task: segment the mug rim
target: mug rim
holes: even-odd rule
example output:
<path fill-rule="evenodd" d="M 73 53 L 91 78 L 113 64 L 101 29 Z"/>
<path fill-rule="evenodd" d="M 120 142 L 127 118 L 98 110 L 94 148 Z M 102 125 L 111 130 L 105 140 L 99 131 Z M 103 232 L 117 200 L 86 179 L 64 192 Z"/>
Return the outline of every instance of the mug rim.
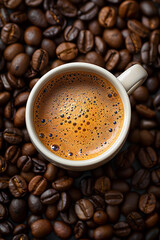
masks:
<path fill-rule="evenodd" d="M 57 67 L 49 71 L 41 77 L 32 89 L 28 98 L 26 106 L 26 115 L 25 113 L 26 126 L 31 140 L 33 144 L 39 152 L 51 162 L 55 163 L 57 166 L 74 168 L 83 167 L 87 167 L 95 165 L 101 162 L 106 162 L 110 160 L 113 155 L 120 149 L 125 140 L 129 130 L 131 118 L 131 107 L 128 95 L 125 89 L 120 81 L 111 73 L 105 69 L 96 65 L 88 63 L 76 62 L 71 63 L 67 63 L 63 65 Z M 60 157 L 53 153 L 48 149 L 45 146 L 39 139 L 34 127 L 33 118 L 33 110 L 34 102 L 39 92 L 48 81 L 59 74 L 67 72 L 71 72 L 72 71 L 82 71 L 95 73 L 111 82 L 118 92 L 122 101 L 124 109 L 124 120 L 122 128 L 120 133 L 118 137 L 115 142 L 111 146 L 111 147 L 101 154 L 93 158 L 82 160 L 73 160 L 67 159 Z"/>

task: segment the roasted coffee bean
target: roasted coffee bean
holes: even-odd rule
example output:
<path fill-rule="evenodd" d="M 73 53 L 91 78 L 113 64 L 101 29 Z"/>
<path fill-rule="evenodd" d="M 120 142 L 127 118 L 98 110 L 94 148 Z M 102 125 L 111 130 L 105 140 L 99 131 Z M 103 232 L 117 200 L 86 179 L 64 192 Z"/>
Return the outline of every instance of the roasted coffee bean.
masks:
<path fill-rule="evenodd" d="M 104 67 L 105 65 L 105 63 L 103 57 L 101 55 L 94 51 L 90 51 L 92 52 L 88 52 L 85 57 L 84 61 L 90 63 L 100 66 L 100 67 Z"/>
<path fill-rule="evenodd" d="M 140 141 L 143 146 L 150 146 L 154 143 L 154 139 L 155 137 L 151 131 L 145 130 L 141 130 L 139 133 L 140 137 Z"/>
<path fill-rule="evenodd" d="M 140 51 L 142 45 L 141 38 L 135 33 L 130 33 L 129 36 L 126 37 L 125 42 L 126 47 L 130 53 L 136 53 Z"/>
<path fill-rule="evenodd" d="M 92 217 L 94 213 L 94 208 L 92 202 L 87 199 L 82 199 L 78 200 L 75 204 L 75 212 L 80 220 L 87 220 L 91 218 L 92 218 Z"/>
<path fill-rule="evenodd" d="M 157 127 L 157 125 L 156 121 L 152 120 L 148 120 L 142 119 L 140 122 L 140 127 L 141 129 L 145 129 L 149 130 Z"/>
<path fill-rule="evenodd" d="M 94 37 L 92 33 L 88 30 L 81 30 L 78 37 L 77 41 L 77 45 L 78 49 L 81 53 L 86 53 L 88 52 L 93 48 L 94 44 Z"/>
<path fill-rule="evenodd" d="M 145 224 L 143 219 L 141 215 L 137 212 L 130 212 L 127 216 L 127 221 L 129 225 L 133 230 L 138 231 L 143 231 L 144 227 L 145 229 Z"/>
<path fill-rule="evenodd" d="M 8 193 L 9 192 L 5 192 L 1 190 L 0 193 L 0 203 L 5 204 L 9 203 L 10 201 L 10 197 Z"/>
<path fill-rule="evenodd" d="M 31 26 L 27 28 L 24 33 L 24 40 L 27 45 L 36 46 L 38 46 L 40 43 L 42 39 L 42 31 L 40 30 L 41 29 L 35 26 Z"/>
<path fill-rule="evenodd" d="M 122 203 L 123 201 L 123 194 L 120 192 L 115 190 L 111 190 L 105 193 L 105 202 L 110 205 L 118 205 Z"/>
<path fill-rule="evenodd" d="M 154 149 L 150 147 L 146 147 L 148 148 L 141 148 L 138 154 L 138 158 L 143 167 L 151 169 L 149 168 L 151 168 L 156 165 L 158 158 L 157 160 L 157 155 Z"/>
<path fill-rule="evenodd" d="M 158 78 L 156 77 L 152 77 L 148 79 L 147 79 L 146 83 L 147 89 L 148 89 L 150 93 L 154 93 L 158 90 L 159 84 Z"/>
<path fill-rule="evenodd" d="M 0 225 L 0 234 L 4 235 L 2 236 L 7 236 L 11 234 L 13 231 L 13 224 L 9 221 L 3 221 L 5 222 L 1 222 Z"/>
<path fill-rule="evenodd" d="M 151 53 L 150 49 L 150 45 L 149 42 L 145 42 L 142 46 L 141 51 L 141 58 L 143 63 L 146 64 L 149 62 L 150 63 L 152 63 L 153 54 L 153 50 Z"/>
<path fill-rule="evenodd" d="M 120 237 L 125 237 L 129 235 L 131 231 L 130 227 L 129 227 L 128 223 L 124 222 L 119 222 L 117 223 L 113 226 L 115 235 L 119 236 Z"/>
<path fill-rule="evenodd" d="M 77 14 L 77 10 L 76 6 L 71 3 L 71 2 L 67 0 L 63 1 L 64 0 L 58 0 L 57 2 L 57 6 L 59 10 L 64 16 L 69 17 L 75 17 Z"/>
<path fill-rule="evenodd" d="M 2 28 L 5 24 L 9 22 L 9 15 L 7 9 L 3 7 L 1 7 L 0 10 L 0 28 Z"/>
<path fill-rule="evenodd" d="M 135 152 L 131 149 L 126 150 L 128 151 L 123 151 L 118 154 L 115 160 L 117 162 L 115 162 L 117 167 L 121 169 L 128 168 L 132 166 L 134 162 L 135 158 Z"/>
<path fill-rule="evenodd" d="M 160 169 L 158 168 L 159 169 L 154 169 L 151 174 L 151 178 L 153 183 L 157 186 L 160 186 Z"/>
<path fill-rule="evenodd" d="M 81 191 L 84 196 L 88 196 L 92 195 L 94 187 L 93 189 L 94 185 L 94 183 L 93 178 L 87 177 L 88 178 L 83 178 L 80 183 L 81 189 Z"/>
<path fill-rule="evenodd" d="M 135 172 L 134 168 L 132 167 L 124 169 L 118 169 L 118 174 L 117 174 L 119 178 L 123 179 L 127 179 L 133 176 Z"/>
<path fill-rule="evenodd" d="M 143 14 L 149 17 L 151 17 L 157 15 L 157 9 L 153 2 L 147 1 L 141 1 L 140 6 L 140 8 Z"/>
<path fill-rule="evenodd" d="M 47 19 L 46 21 L 45 15 L 41 9 L 37 9 L 33 8 L 29 10 L 28 13 L 28 20 L 34 25 L 38 27 L 45 28 L 48 26 Z"/>
<path fill-rule="evenodd" d="M 102 30 L 103 30 L 99 23 L 97 19 L 95 19 L 91 21 L 88 23 L 88 28 L 92 33 L 94 35 L 98 37 L 101 37 L 96 35 L 101 35 L 102 34 Z"/>
<path fill-rule="evenodd" d="M 3 1 L 5 6 L 10 9 L 14 9 L 18 7 L 18 5 L 21 5 L 19 4 L 23 1 L 22 0 L 18 0 L 8 1 L 5 0 Z"/>
<path fill-rule="evenodd" d="M 133 18 L 137 13 L 139 9 L 139 6 L 137 2 L 136 1 L 128 0 L 126 1 L 121 3 L 119 7 L 119 11 L 118 12 L 120 17 L 125 18 Z"/>
<path fill-rule="evenodd" d="M 6 142 L 10 143 L 11 144 L 18 144 L 22 142 L 22 136 L 23 138 L 22 133 L 18 128 L 8 128 L 4 130 L 3 136 Z"/>
<path fill-rule="evenodd" d="M 6 207 L 4 206 L 6 205 L 0 204 L 0 221 L 2 221 L 7 218 L 8 214 L 8 211 Z"/>
<path fill-rule="evenodd" d="M 27 223 L 29 226 L 34 222 L 42 218 L 40 217 L 42 216 L 34 215 L 33 214 L 29 216 L 27 222 Z"/>
<path fill-rule="evenodd" d="M 84 30 L 85 28 L 84 22 L 82 20 L 78 19 L 77 19 L 73 22 L 73 26 L 79 29 L 80 30 Z M 90 29 L 90 31 L 91 31 L 91 30 Z"/>
<path fill-rule="evenodd" d="M 22 150 L 22 155 L 27 155 L 31 156 L 35 154 L 36 154 L 37 151 L 36 150 L 33 144 L 31 143 L 25 143 L 24 145 L 23 143 Z"/>
<path fill-rule="evenodd" d="M 94 188 L 97 193 L 104 194 L 109 190 L 110 190 L 111 186 L 111 183 L 109 178 L 104 176 L 103 176 L 99 178 L 95 181 L 95 183 Z"/>
<path fill-rule="evenodd" d="M 94 208 L 96 211 L 99 210 L 104 210 L 105 208 L 105 202 L 103 198 L 101 196 L 97 195 L 92 195 L 89 199 L 92 204 L 93 204 Z"/>
<path fill-rule="evenodd" d="M 53 25 L 55 26 L 48 27 L 43 33 L 43 35 L 47 38 L 52 38 L 59 34 L 62 30 L 62 27 L 61 26 Z"/>
<path fill-rule="evenodd" d="M 159 111 L 160 107 L 160 94 L 159 94 L 155 96 L 153 103 L 154 107 Z"/>
<path fill-rule="evenodd" d="M 149 31 L 140 21 L 136 20 L 128 20 L 128 23 L 127 23 L 129 30 L 130 30 L 138 35 L 143 38 L 145 38 L 149 35 Z"/>
<path fill-rule="evenodd" d="M 32 194 L 30 194 L 28 198 L 28 204 L 30 211 L 34 214 L 38 215 L 42 214 L 42 213 L 44 209 L 44 208 L 41 201 L 39 197 Z"/>
<path fill-rule="evenodd" d="M 60 195 L 59 194 L 55 189 L 48 189 L 44 192 L 43 192 L 40 198 L 42 203 L 44 204 L 48 204 L 46 205 L 51 204 L 52 204 L 58 201 Z"/>
<path fill-rule="evenodd" d="M 148 216 L 145 221 L 145 224 L 147 228 L 149 228 L 153 227 L 157 224 L 159 220 L 159 216 L 158 213 L 155 212 L 149 215 Z"/>
<path fill-rule="evenodd" d="M 20 77 L 17 77 L 13 75 L 9 72 L 7 74 L 7 78 L 8 82 L 12 88 L 13 87 L 15 89 L 22 89 L 25 85 L 24 79 Z"/>
<path fill-rule="evenodd" d="M 108 219 L 109 222 L 113 223 L 117 222 L 120 216 L 120 210 L 119 206 L 113 205 L 115 206 L 107 205 L 106 210 L 107 215 Z"/>
<path fill-rule="evenodd" d="M 25 200 L 23 199 L 13 199 L 10 204 L 9 207 L 9 213 L 12 220 L 17 223 L 21 223 L 24 222 L 27 215 L 27 205 Z"/>
<path fill-rule="evenodd" d="M 146 169 L 139 169 L 135 174 L 132 179 L 132 183 L 133 187 L 135 187 L 137 189 L 145 189 L 147 186 L 148 188 L 148 186 L 150 182 L 150 172 Z"/>
<path fill-rule="evenodd" d="M 86 224 L 82 221 L 78 221 L 75 226 L 74 229 L 74 235 L 76 239 L 83 238 L 81 237 L 85 236 L 86 232 L 87 232 L 87 228 Z"/>
<path fill-rule="evenodd" d="M 15 175 L 19 174 L 19 170 L 16 165 L 12 164 L 13 163 L 8 163 L 7 170 L 7 175 L 11 177 L 13 177 Z"/>
<path fill-rule="evenodd" d="M 115 68 L 119 61 L 120 57 L 119 53 L 118 51 L 114 49 L 109 49 L 111 50 L 108 50 L 104 60 L 105 60 L 106 65 L 105 65 L 107 70 L 110 71 L 111 71 Z"/>
<path fill-rule="evenodd" d="M 38 49 L 33 53 L 32 58 L 32 66 L 35 71 L 41 71 L 47 66 L 48 62 L 49 59 L 48 54 L 44 49 Z"/>
<path fill-rule="evenodd" d="M 147 101 L 149 97 L 149 91 L 148 90 L 145 86 L 141 86 L 139 87 L 133 92 L 133 96 L 136 101 L 141 102 L 146 102 Z"/>
<path fill-rule="evenodd" d="M 0 157 L 0 173 L 2 173 L 6 171 L 7 167 L 7 163 L 5 158 L 1 156 Z"/>
<path fill-rule="evenodd" d="M 126 23 L 124 19 L 119 16 L 117 16 L 116 22 L 116 26 L 117 28 L 122 30 L 126 28 Z"/>
<path fill-rule="evenodd" d="M 56 51 L 56 45 L 52 40 L 45 38 L 44 38 L 41 43 L 41 48 L 48 52 L 50 58 L 51 56 L 52 58 L 55 57 Z"/>
<path fill-rule="evenodd" d="M 18 225 L 14 228 L 13 235 L 15 235 L 23 233 L 27 233 L 27 225 L 25 224 L 20 224 Z"/>
<path fill-rule="evenodd" d="M 100 226 L 95 229 L 93 235 L 95 240 L 100 240 L 100 239 L 102 240 L 109 239 L 111 238 L 113 234 L 113 230 L 112 226 L 108 225 L 102 225 L 104 226 Z"/>
<path fill-rule="evenodd" d="M 26 5 L 31 7 L 35 7 L 40 5 L 41 4 L 43 0 L 25 0 Z"/>
<path fill-rule="evenodd" d="M 46 236 L 50 233 L 51 233 L 52 229 L 52 227 L 50 221 L 46 219 L 40 219 L 32 223 L 30 227 L 31 227 L 31 231 L 33 236 L 37 238 L 42 238 Z"/>
<path fill-rule="evenodd" d="M 3 86 L 3 88 L 7 91 L 12 91 L 12 88 L 8 81 L 6 74 L 1 74 L 0 77 L 1 75 L 1 79 Z M 3 94 L 2 95 L 3 97 Z"/>
<path fill-rule="evenodd" d="M 14 106 L 17 107 L 24 105 L 25 105 L 29 96 L 29 92 L 27 91 L 25 92 L 23 92 L 17 95 L 14 100 Z"/>
<path fill-rule="evenodd" d="M 79 29 L 71 25 L 69 26 L 67 26 L 64 31 L 64 37 L 66 41 L 73 41 L 77 38 L 79 33 Z"/>
<path fill-rule="evenodd" d="M 19 127 L 20 128 L 25 126 L 25 112 L 26 108 L 24 107 L 20 107 L 16 112 L 14 118 L 14 125 L 15 127 Z"/>
<path fill-rule="evenodd" d="M 56 219 L 56 218 L 58 214 L 58 210 L 56 205 L 52 204 L 53 205 L 47 205 L 45 212 L 46 219 L 47 217 L 49 220 L 53 220 Z"/>
<path fill-rule="evenodd" d="M 22 156 L 18 158 L 17 163 L 17 167 L 22 170 L 22 171 L 27 172 L 31 169 L 32 165 L 32 159 L 28 156 Z"/>
<path fill-rule="evenodd" d="M 44 174 L 44 177 L 49 181 L 53 181 L 55 178 L 57 174 L 58 170 L 58 168 L 50 163 L 48 163 L 47 166 L 46 170 Z"/>
<path fill-rule="evenodd" d="M 123 71 L 127 66 L 131 60 L 131 56 L 128 50 L 127 49 L 123 49 L 119 51 L 120 57 L 119 63 L 117 64 L 116 69 L 119 71 Z"/>
<path fill-rule="evenodd" d="M 6 91 L 2 92 L 0 94 L 0 106 L 5 105 L 10 99 L 10 93 Z"/>
<path fill-rule="evenodd" d="M 104 40 L 99 36 L 95 36 L 95 50 L 98 54 L 103 55 L 106 53 L 106 44 Z"/>
<path fill-rule="evenodd" d="M 10 20 L 14 23 L 21 24 L 27 21 L 27 14 L 25 12 L 19 11 L 15 11 L 17 12 L 12 12 L 10 15 Z"/>
<path fill-rule="evenodd" d="M 52 187 L 58 191 L 66 191 L 70 189 L 73 183 L 73 178 L 65 176 L 66 177 L 62 177 L 56 180 L 52 183 Z"/>
<path fill-rule="evenodd" d="M 125 196 L 123 204 L 121 209 L 122 213 L 126 216 L 127 215 L 131 212 L 136 211 L 138 207 L 139 195 L 138 193 L 134 192 L 128 192 Z"/>
<path fill-rule="evenodd" d="M 21 54 L 16 55 L 16 58 L 15 56 L 11 63 L 10 70 L 11 74 L 12 74 L 18 77 L 23 75 L 26 72 L 30 62 L 29 56 L 28 55 L 24 53 L 19 53 Z"/>
<path fill-rule="evenodd" d="M 77 56 L 78 52 L 78 50 L 75 44 L 74 43 L 64 42 L 62 43 L 57 47 L 56 52 L 58 58 L 64 61 L 68 61 L 73 59 Z"/>
<path fill-rule="evenodd" d="M 118 179 L 120 180 L 113 180 L 112 183 L 112 190 L 117 190 L 121 192 L 121 193 L 125 193 L 129 191 L 129 184 L 125 181 Z"/>
<path fill-rule="evenodd" d="M 107 7 L 103 7 L 100 11 L 98 16 L 98 20 L 101 26 L 105 27 L 106 28 L 110 28 L 114 26 L 116 22 L 116 13 L 114 8 L 106 6 Z"/>
<path fill-rule="evenodd" d="M 100 225 L 104 225 L 107 221 L 108 218 L 106 212 L 103 211 L 103 210 L 99 210 L 95 212 L 93 216 L 93 219 L 96 224 Z"/>
<path fill-rule="evenodd" d="M 76 215 L 73 207 L 69 207 L 69 209 L 68 210 L 64 212 L 60 212 L 60 216 L 63 221 L 68 224 L 75 224 L 77 220 L 77 215 Z"/>
<path fill-rule="evenodd" d="M 12 177 L 9 181 L 9 189 L 11 193 L 14 197 L 24 197 L 22 196 L 26 195 L 27 191 L 27 186 L 26 182 L 23 177 L 19 176 L 20 175 L 16 175 Z"/>
<path fill-rule="evenodd" d="M 61 192 L 60 199 L 57 205 L 57 210 L 61 212 L 66 211 L 69 207 L 70 201 L 69 194 L 65 192 Z"/>
<path fill-rule="evenodd" d="M 63 26 L 64 22 L 65 21 L 63 16 L 59 11 L 58 9 L 54 9 L 50 10 L 47 10 L 45 15 L 48 23 L 51 25 L 58 25 Z"/>
<path fill-rule="evenodd" d="M 140 210 L 146 214 L 148 214 L 154 211 L 154 210 L 156 206 L 156 198 L 154 194 L 152 193 L 145 193 L 147 194 L 142 194 L 140 197 L 139 202 L 139 206 Z"/>
<path fill-rule="evenodd" d="M 20 29 L 18 25 L 14 23 L 9 23 L 5 24 L 1 31 L 1 37 L 2 41 L 6 44 L 11 44 L 17 42 L 17 40 L 19 40 L 21 34 Z"/>
<path fill-rule="evenodd" d="M 7 119 L 13 119 L 15 112 L 14 106 L 12 102 L 10 101 L 5 105 L 4 112 L 4 117 Z"/>
<path fill-rule="evenodd" d="M 90 1 L 91 2 L 84 3 L 84 5 L 82 5 L 78 11 L 78 18 L 84 21 L 88 21 L 93 19 L 95 16 L 96 18 L 96 16 L 98 12 L 98 7 L 95 3 Z"/>
<path fill-rule="evenodd" d="M 123 42 L 123 38 L 121 33 L 118 29 L 114 28 L 115 29 L 105 29 L 103 33 L 103 38 L 105 42 L 109 45 L 109 47 L 117 49 L 120 48 Z"/>
<path fill-rule="evenodd" d="M 157 27 L 158 29 L 158 27 L 160 23 L 159 17 L 157 16 L 155 16 L 151 18 L 144 16 L 142 18 L 142 23 L 143 25 L 151 30 L 155 30 Z"/>
<path fill-rule="evenodd" d="M 158 186 L 153 185 L 149 186 L 149 188 L 147 190 L 148 193 L 153 193 L 159 200 L 160 198 L 160 194 L 159 190 L 160 192 L 160 187 Z"/>
<path fill-rule="evenodd" d="M 36 158 L 32 158 L 33 167 L 32 171 L 35 173 L 44 173 L 46 170 L 46 164 L 41 160 Z"/>
<path fill-rule="evenodd" d="M 29 183 L 28 188 L 29 192 L 30 192 L 34 195 L 41 195 L 45 190 L 47 186 L 47 180 L 43 177 L 39 175 L 37 175 L 31 179 Z"/>
<path fill-rule="evenodd" d="M 29 239 L 27 235 L 23 233 L 19 234 L 18 234 L 14 236 L 12 240 L 29 240 Z"/>
<path fill-rule="evenodd" d="M 148 119 L 151 119 L 155 117 L 155 112 L 151 109 L 145 105 L 141 104 L 138 104 L 136 107 L 136 111 L 142 116 Z"/>
<path fill-rule="evenodd" d="M 67 239 L 71 236 L 72 232 L 71 227 L 67 224 L 62 221 L 54 221 L 53 224 L 53 230 L 56 235 L 61 239 Z"/>
<path fill-rule="evenodd" d="M 5 60 L 10 61 L 12 61 L 15 56 L 20 53 L 24 52 L 24 46 L 20 43 L 14 43 L 12 44 L 7 47 L 6 48 L 4 51 L 4 56 Z"/>

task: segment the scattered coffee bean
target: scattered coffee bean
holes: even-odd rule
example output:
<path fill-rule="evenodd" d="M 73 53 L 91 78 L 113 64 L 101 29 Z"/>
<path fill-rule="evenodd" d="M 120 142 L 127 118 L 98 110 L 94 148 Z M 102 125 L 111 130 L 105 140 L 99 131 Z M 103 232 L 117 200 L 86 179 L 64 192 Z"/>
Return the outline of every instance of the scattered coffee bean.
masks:
<path fill-rule="evenodd" d="M 87 220 L 91 218 L 93 216 L 94 210 L 93 204 L 88 200 L 86 199 L 80 199 L 82 200 L 78 200 L 75 205 L 75 211 L 79 219 L 83 220 Z"/>

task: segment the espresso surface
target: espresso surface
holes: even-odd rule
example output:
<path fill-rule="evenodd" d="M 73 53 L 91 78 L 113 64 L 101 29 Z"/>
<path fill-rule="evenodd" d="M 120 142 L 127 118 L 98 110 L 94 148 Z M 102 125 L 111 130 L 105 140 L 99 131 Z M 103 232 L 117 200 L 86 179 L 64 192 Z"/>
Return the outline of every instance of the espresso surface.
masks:
<path fill-rule="evenodd" d="M 35 128 L 38 136 L 42 143 L 52 152 L 61 157 L 72 160 L 83 160 L 95 157 L 106 151 L 117 139 L 121 131 L 124 120 L 124 111 L 123 104 L 118 93 L 112 84 L 105 79 L 95 74 L 84 72 L 74 72 L 70 73 L 61 74 L 54 78 L 42 88 L 34 103 L 34 110 L 33 115 Z"/>

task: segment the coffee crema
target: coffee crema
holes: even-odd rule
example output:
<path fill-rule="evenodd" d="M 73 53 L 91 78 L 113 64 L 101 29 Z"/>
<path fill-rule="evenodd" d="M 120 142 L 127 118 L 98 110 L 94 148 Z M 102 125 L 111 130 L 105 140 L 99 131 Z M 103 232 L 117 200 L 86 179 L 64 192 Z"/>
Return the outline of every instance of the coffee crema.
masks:
<path fill-rule="evenodd" d="M 96 74 L 85 72 L 70 72 L 68 73 L 63 73 L 50 80 L 41 90 L 36 98 L 35 103 L 34 101 L 33 119 L 36 132 L 40 140 L 45 146 L 45 147 L 58 156 L 66 159 L 75 160 L 83 160 L 93 158 L 100 155 L 110 148 L 118 138 L 124 123 L 124 107 L 121 99 L 115 87 L 107 80 Z"/>

